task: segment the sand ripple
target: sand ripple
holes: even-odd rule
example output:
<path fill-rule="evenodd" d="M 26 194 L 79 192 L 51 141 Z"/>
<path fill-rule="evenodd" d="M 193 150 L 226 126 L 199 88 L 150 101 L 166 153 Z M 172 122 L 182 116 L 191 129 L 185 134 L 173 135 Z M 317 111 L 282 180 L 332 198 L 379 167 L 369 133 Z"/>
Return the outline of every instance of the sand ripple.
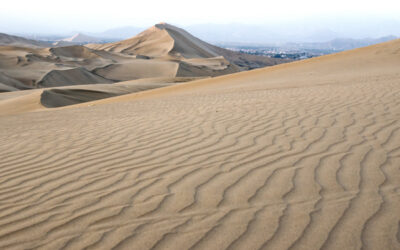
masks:
<path fill-rule="evenodd" d="M 388 81 L 379 85 L 371 83 L 317 86 L 303 88 L 198 94 L 190 97 L 180 96 L 166 100 L 151 100 L 103 105 L 95 107 L 58 110 L 1 118 L 0 165 L 0 248 L 131 249 L 345 249 L 353 248 L 399 249 L 400 191 L 399 159 L 400 155 L 400 90 L 397 82 Z"/>

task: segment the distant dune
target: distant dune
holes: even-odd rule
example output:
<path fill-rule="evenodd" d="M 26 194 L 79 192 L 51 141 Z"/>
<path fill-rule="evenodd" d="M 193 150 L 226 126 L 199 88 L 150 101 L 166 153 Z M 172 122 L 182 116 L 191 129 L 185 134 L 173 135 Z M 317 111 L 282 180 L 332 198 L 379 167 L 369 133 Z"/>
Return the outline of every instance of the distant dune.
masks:
<path fill-rule="evenodd" d="M 0 116 L 19 113 L 41 110 L 45 108 L 50 108 L 61 107 L 83 103 L 113 97 L 144 91 L 152 89 L 165 87 L 181 83 L 200 79 L 204 79 L 204 77 L 162 77 L 160 78 L 150 78 L 119 82 L 114 84 L 92 84 L 69 86 L 64 86 L 60 87 L 50 86 L 40 89 L 33 89 L 25 91 L 20 91 L 5 93 L 0 94 Z M 6 89 L 8 86 L 4 86 Z"/>
<path fill-rule="evenodd" d="M 88 84 L 105 83 L 112 83 L 113 81 L 94 74 L 84 68 L 72 68 L 74 69 L 58 70 L 53 70 L 49 72 L 41 79 L 36 83 L 38 87 L 52 87 L 72 85 Z"/>
<path fill-rule="evenodd" d="M 286 60 L 238 53 L 214 46 L 203 41 L 193 36 L 184 30 L 165 23 L 160 23 L 143 32 L 132 38 L 118 42 L 106 44 L 90 44 L 85 46 L 93 49 L 110 51 L 123 53 L 126 54 L 138 54 L 153 57 L 163 57 L 170 56 L 174 58 L 211 58 L 221 56 L 232 63 L 248 69 L 258 68 L 277 64 L 288 61 Z"/>
<path fill-rule="evenodd" d="M 182 83 L 94 101 L 89 100 L 96 95 L 113 94 L 116 89 L 105 89 L 118 84 L 68 87 L 0 93 L 0 248 L 9 249 L 296 249 L 400 249 L 400 72 L 400 39 L 390 42 L 327 56 L 260 69 Z M 160 30 L 166 37 L 166 48 L 170 49 L 166 31 Z M 179 53 L 201 53 L 181 49 Z M 148 56 L 161 52 L 146 50 Z M 190 65 L 204 64 L 194 59 Z M 153 80 L 140 86 L 156 84 Z"/>
<path fill-rule="evenodd" d="M 123 81 L 135 79 L 157 77 L 174 77 L 177 75 L 177 71 L 179 64 L 175 62 L 168 61 L 148 60 L 142 59 L 138 59 L 128 63 L 116 64 L 112 64 L 102 67 L 96 68 L 93 72 L 103 77 L 117 81 Z"/>
<path fill-rule="evenodd" d="M 63 39 L 61 40 L 64 41 L 74 43 L 91 43 L 100 42 L 100 39 L 86 35 L 81 33 L 77 33 L 71 37 Z"/>
<path fill-rule="evenodd" d="M 176 77 L 178 78 L 153 78 L 129 81 L 112 84 L 81 85 L 75 87 L 51 88 L 43 90 L 43 91 L 40 97 L 40 103 L 45 107 L 50 108 L 67 106 L 82 103 L 118 96 L 138 92 L 170 86 L 175 84 L 193 80 L 196 80 L 192 78 Z"/>
<path fill-rule="evenodd" d="M 61 40 L 57 47 L 49 47 L 43 48 L 42 43 L 6 35 L 0 35 L 0 74 L 7 75 L 9 80 L 1 82 L 0 91 L 13 91 L 31 88 L 64 86 L 80 84 L 89 84 L 108 83 L 146 78 L 169 77 L 211 77 L 238 72 L 245 70 L 273 65 L 289 61 L 258 56 L 252 56 L 229 51 L 206 43 L 194 37 L 182 29 L 166 24 L 157 24 L 136 36 L 119 42 L 103 44 L 89 44 L 85 46 L 79 45 L 91 41 L 98 41 L 82 34 L 78 34 L 72 38 Z M 20 47 L 22 43 L 31 45 Z M 1 46 L 2 42 L 10 46 Z"/>
<path fill-rule="evenodd" d="M 39 41 L 28 39 L 22 37 L 5 34 L 4 33 L 0 33 L 0 46 L 12 46 L 27 47 L 34 48 L 47 47 L 51 46 L 51 44 L 46 42 Z"/>
<path fill-rule="evenodd" d="M 31 88 L 27 86 L 21 82 L 17 80 L 12 78 L 5 74 L 0 72 L 0 83 L 2 84 L 0 88 L 0 92 L 15 91 L 22 89 L 22 90 L 26 89 L 30 89 Z"/>
<path fill-rule="evenodd" d="M 51 48 L 50 51 L 53 55 L 72 58 L 87 59 L 99 58 L 100 56 L 96 54 L 96 52 L 89 49 L 83 46 L 75 45 L 71 46 L 61 47 L 54 48 Z"/>

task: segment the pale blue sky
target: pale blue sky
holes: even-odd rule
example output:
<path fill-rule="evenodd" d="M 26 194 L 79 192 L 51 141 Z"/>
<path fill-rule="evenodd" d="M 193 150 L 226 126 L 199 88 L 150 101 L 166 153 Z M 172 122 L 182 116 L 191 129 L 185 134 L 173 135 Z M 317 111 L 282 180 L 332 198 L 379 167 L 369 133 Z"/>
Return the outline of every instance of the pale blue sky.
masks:
<path fill-rule="evenodd" d="M 333 1 L 313 0 L 296 1 L 292 0 L 275 0 L 271 1 L 251 0 L 242 1 L 206 0 L 193 1 L 171 0 L 156 1 L 142 0 L 98 0 L 94 1 L 78 0 L 55 1 L 51 0 L 21 0 L 17 1 L 6 1 L 0 5 L 0 32 L 52 33 L 74 31 L 88 31 L 97 32 L 116 27 L 127 26 L 147 27 L 159 22 L 164 21 L 185 27 L 189 25 L 203 23 L 234 23 L 259 24 L 290 21 L 296 19 L 330 17 L 351 16 L 357 17 L 361 16 L 375 18 L 383 18 L 400 20 L 400 0 L 382 0 L 378 1 L 362 0 L 337 0 Z"/>

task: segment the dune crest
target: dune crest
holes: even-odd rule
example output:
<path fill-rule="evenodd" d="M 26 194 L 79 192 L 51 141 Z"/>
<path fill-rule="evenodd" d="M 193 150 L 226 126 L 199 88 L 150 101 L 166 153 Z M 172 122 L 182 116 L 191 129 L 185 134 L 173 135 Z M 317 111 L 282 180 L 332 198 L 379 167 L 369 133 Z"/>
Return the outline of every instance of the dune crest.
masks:
<path fill-rule="evenodd" d="M 43 44 L 21 38 L 0 34 L 0 73 L 8 76 L 8 81 L 1 81 L 0 91 L 3 92 L 42 87 L 52 87 L 82 84 L 90 84 L 108 83 L 146 78 L 169 77 L 211 77 L 288 62 L 287 60 L 243 54 L 219 48 L 200 40 L 182 29 L 164 23 L 156 25 L 129 39 L 113 43 L 99 44 L 76 45 L 89 38 L 83 35 L 78 35 L 54 45 L 42 46 Z M 25 42 L 28 46 L 23 46 Z"/>
<path fill-rule="evenodd" d="M 53 87 L 69 85 L 74 85 L 103 83 L 112 83 L 113 81 L 94 74 L 84 68 L 72 68 L 74 69 L 58 70 L 53 70 L 49 72 L 41 79 L 37 82 L 37 86 L 42 87 Z"/>
<path fill-rule="evenodd" d="M 270 58 L 268 57 L 249 55 L 231 51 L 211 45 L 193 36 L 184 30 L 166 23 L 160 23 L 142 32 L 136 36 L 119 42 L 104 44 L 89 44 L 85 46 L 92 49 L 109 51 L 132 55 L 143 55 L 151 57 L 180 59 L 201 58 L 211 58 L 223 56 L 226 60 L 233 64 L 237 64 L 246 69 L 250 69 L 274 65 L 279 63 L 288 62 L 287 60 Z"/>

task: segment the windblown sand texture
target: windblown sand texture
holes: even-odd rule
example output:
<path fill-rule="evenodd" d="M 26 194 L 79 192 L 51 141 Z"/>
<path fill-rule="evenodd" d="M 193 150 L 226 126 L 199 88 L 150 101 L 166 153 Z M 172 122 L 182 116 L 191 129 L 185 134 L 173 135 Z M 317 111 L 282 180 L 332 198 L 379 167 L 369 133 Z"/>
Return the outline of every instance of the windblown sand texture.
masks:
<path fill-rule="evenodd" d="M 22 113 L 2 115 L 0 121 L 0 248 L 11 249 L 289 249 L 400 249 L 400 39 L 390 42 L 338 54 L 246 72 L 181 84 L 62 108 L 26 110 Z M 31 98 L 28 90 L 20 99 Z M 2 102 L 10 101 L 6 93 Z"/>

